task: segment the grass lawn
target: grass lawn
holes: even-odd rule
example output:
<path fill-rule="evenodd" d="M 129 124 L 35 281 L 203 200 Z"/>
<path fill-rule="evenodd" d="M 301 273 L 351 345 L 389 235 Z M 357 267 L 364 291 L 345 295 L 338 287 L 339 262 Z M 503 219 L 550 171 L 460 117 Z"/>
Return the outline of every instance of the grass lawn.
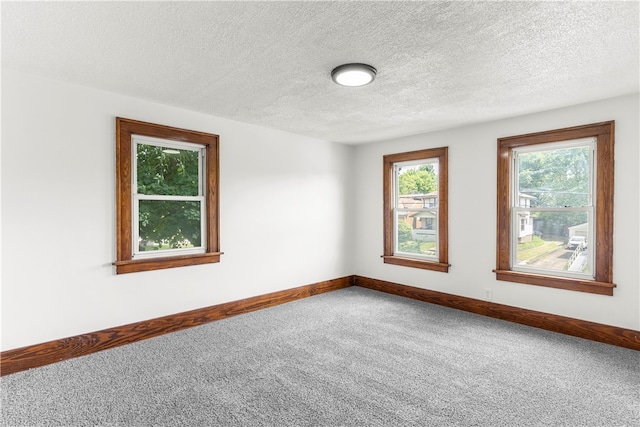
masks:
<path fill-rule="evenodd" d="M 518 261 L 525 261 L 537 258 L 552 252 L 563 246 L 563 241 L 546 241 L 535 235 L 531 242 L 522 243 L 518 244 Z"/>
<path fill-rule="evenodd" d="M 434 251 L 436 246 L 436 242 L 424 242 L 420 244 L 420 249 L 421 253 L 427 253 L 431 251 Z"/>

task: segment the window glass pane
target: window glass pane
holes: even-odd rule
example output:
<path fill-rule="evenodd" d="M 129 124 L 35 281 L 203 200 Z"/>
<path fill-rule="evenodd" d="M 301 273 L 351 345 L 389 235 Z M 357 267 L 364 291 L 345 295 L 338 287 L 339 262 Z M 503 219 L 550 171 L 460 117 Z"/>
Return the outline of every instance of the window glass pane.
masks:
<path fill-rule="evenodd" d="M 136 167 L 137 181 L 137 194 L 156 195 L 199 196 L 199 152 L 195 151 L 169 148 L 145 144 L 137 144 L 137 163 Z"/>
<path fill-rule="evenodd" d="M 518 153 L 518 178 L 519 199 L 516 206 L 525 207 L 580 207 L 590 205 L 590 176 L 590 145 L 574 147 Z"/>
<path fill-rule="evenodd" d="M 516 262 L 516 267 L 522 267 L 545 270 L 551 273 L 556 272 L 565 272 L 590 274 L 592 270 L 589 253 L 591 249 L 590 229 L 588 219 L 588 212 L 564 212 L 519 211 L 515 213 L 518 226 Z"/>
<path fill-rule="evenodd" d="M 396 245 L 397 253 L 419 256 L 435 257 L 437 249 L 437 213 L 435 210 L 411 211 L 404 210 L 396 212 L 396 219 L 395 223 L 397 240 Z"/>
<path fill-rule="evenodd" d="M 201 201 L 139 200 L 139 251 L 164 250 L 168 249 L 202 247 L 201 236 Z"/>
<path fill-rule="evenodd" d="M 397 207 L 403 207 L 402 204 L 410 203 L 420 208 L 424 205 L 431 204 L 433 208 L 437 202 L 438 174 L 438 165 L 437 160 L 425 160 L 419 163 L 414 162 L 406 164 L 397 164 L 395 168 L 397 188 L 396 189 L 399 198 Z M 411 198 L 404 197 L 409 195 L 416 196 Z"/>
<path fill-rule="evenodd" d="M 438 159 L 425 159 L 421 160 L 395 164 L 396 200 L 396 207 L 401 210 L 397 211 L 396 229 L 396 253 L 424 257 L 436 257 L 438 202 Z"/>

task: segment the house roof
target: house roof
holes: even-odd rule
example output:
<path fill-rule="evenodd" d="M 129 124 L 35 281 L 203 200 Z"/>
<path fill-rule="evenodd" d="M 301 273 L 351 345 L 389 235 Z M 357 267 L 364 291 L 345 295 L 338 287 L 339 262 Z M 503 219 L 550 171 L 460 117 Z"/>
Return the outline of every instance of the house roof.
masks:
<path fill-rule="evenodd" d="M 588 227 L 588 223 L 582 223 L 584 224 L 580 224 L 568 227 L 569 230 L 586 230 Z"/>
<path fill-rule="evenodd" d="M 408 216 L 411 216 L 409 217 L 422 218 L 436 218 L 436 214 L 432 212 L 428 211 L 422 211 L 414 213 Z"/>
<path fill-rule="evenodd" d="M 402 195 L 398 196 L 399 207 L 405 209 L 423 209 L 423 199 L 437 197 L 437 192 L 430 192 L 432 193 L 424 194 Z"/>
<path fill-rule="evenodd" d="M 418 194 L 406 195 L 402 195 L 399 197 L 410 197 L 416 200 L 421 200 L 429 198 L 433 198 L 437 197 L 437 191 L 436 191 L 424 194 L 422 193 Z"/>

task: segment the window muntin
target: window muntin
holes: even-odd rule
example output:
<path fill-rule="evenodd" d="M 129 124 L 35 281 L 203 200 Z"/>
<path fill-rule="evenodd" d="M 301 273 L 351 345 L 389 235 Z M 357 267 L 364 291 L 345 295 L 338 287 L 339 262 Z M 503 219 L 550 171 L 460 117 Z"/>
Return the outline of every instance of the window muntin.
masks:
<path fill-rule="evenodd" d="M 611 296 L 616 285 L 613 283 L 614 121 L 602 122 L 574 127 L 508 137 L 499 138 L 497 156 L 497 229 L 496 230 L 496 279 Z M 519 198 L 518 206 L 521 215 L 529 215 L 533 227 L 533 236 L 544 237 L 544 233 L 562 234 L 562 227 L 554 231 L 552 221 L 547 224 L 539 221 L 534 224 L 532 217 L 541 213 L 559 215 L 558 210 L 562 209 L 567 218 L 561 220 L 568 224 L 569 222 L 581 222 L 564 230 L 563 242 L 572 248 L 585 243 L 590 265 L 586 271 L 561 274 L 551 270 L 527 270 L 527 266 L 511 267 L 518 262 L 527 259 L 527 254 L 518 253 L 514 234 L 520 229 L 514 220 L 514 199 Z M 574 183 L 569 187 L 554 187 L 556 200 L 540 202 L 537 208 L 532 197 L 526 196 L 519 191 L 527 189 L 549 189 L 544 186 L 514 183 L 514 174 L 517 169 L 514 160 L 514 152 L 545 151 L 535 146 L 543 146 L 547 151 L 557 148 L 559 142 L 564 145 L 574 143 L 576 146 L 584 145 L 585 140 L 593 141 L 593 149 L 590 162 L 583 162 L 583 166 L 568 176 L 566 170 L 564 176 L 569 178 L 583 176 L 581 185 Z M 584 196 L 584 173 L 587 169 L 584 164 L 589 164 L 588 178 L 590 196 Z M 568 194 L 574 199 L 568 203 L 559 201 Z M 582 215 L 580 218 L 569 219 L 572 216 Z"/>
<path fill-rule="evenodd" d="M 442 147 L 397 154 L 385 155 L 383 159 L 384 180 L 383 184 L 384 232 L 384 250 L 383 259 L 385 263 L 444 272 L 448 271 L 448 172 L 448 147 Z"/>
<path fill-rule="evenodd" d="M 219 139 L 217 135 L 117 117 L 116 122 L 116 258 L 114 264 L 118 274 L 220 262 L 221 257 L 219 238 Z M 162 228 L 158 224 L 166 226 L 160 231 L 156 230 L 153 244 L 139 248 L 140 237 L 149 235 L 148 227 Z M 176 156 L 184 160 L 178 169 L 183 169 L 179 175 L 172 175 L 175 168 L 166 168 Z M 182 212 L 181 220 L 167 223 L 162 217 L 171 214 L 177 218 L 176 212 Z M 167 245 L 166 251 L 156 250 L 155 245 L 164 238 Z M 156 157 L 149 165 L 144 158 L 145 152 Z M 150 220 L 148 216 L 150 212 L 161 213 Z M 157 156 L 165 156 L 163 161 Z M 132 141 L 139 141 L 138 146 Z"/>
<path fill-rule="evenodd" d="M 593 236 L 594 195 L 592 182 L 595 153 L 595 137 L 549 144 L 539 144 L 513 149 L 513 193 L 511 200 L 519 202 L 511 207 L 513 229 L 511 249 L 511 270 L 595 280 L 593 253 L 588 246 L 597 244 Z M 587 237 L 585 244 L 572 246 L 568 240 L 575 235 Z"/>
<path fill-rule="evenodd" d="M 205 158 L 205 149 L 201 145 L 185 143 L 180 143 L 137 135 L 132 135 L 133 166 L 132 181 L 132 208 L 133 252 L 132 259 L 205 253 L 204 245 L 206 229 L 205 210 L 205 188 L 202 169 Z"/>

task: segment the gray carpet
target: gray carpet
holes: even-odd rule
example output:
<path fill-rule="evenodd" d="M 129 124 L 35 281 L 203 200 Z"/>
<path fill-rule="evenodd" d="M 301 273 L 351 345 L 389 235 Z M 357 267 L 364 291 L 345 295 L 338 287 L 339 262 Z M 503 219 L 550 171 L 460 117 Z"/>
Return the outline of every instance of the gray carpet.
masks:
<path fill-rule="evenodd" d="M 476 426 L 640 426 L 640 352 L 574 338 L 368 290 L 352 287 L 48 366 L 1 378 L 2 426 Z"/>

